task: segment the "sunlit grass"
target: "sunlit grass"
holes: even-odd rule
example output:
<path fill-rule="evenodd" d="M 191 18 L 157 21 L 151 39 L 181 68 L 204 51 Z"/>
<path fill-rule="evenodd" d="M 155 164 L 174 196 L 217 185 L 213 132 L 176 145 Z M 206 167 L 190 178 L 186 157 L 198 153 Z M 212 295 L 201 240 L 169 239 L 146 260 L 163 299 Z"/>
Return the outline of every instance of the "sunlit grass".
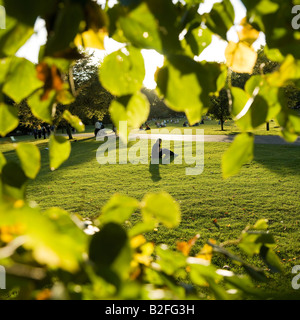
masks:
<path fill-rule="evenodd" d="M 285 270 L 284 275 L 275 279 L 284 281 L 280 284 L 290 289 L 291 268 L 300 262 L 300 236 L 299 232 L 300 212 L 300 173 L 299 169 L 300 147 L 294 146 L 255 145 L 255 159 L 243 167 L 239 175 L 226 180 L 222 179 L 220 162 L 222 155 L 230 144 L 224 143 L 205 143 L 205 162 L 204 171 L 201 175 L 189 176 L 185 175 L 186 164 L 178 164 L 161 165 L 153 171 L 149 165 L 138 164 L 112 165 L 100 165 L 96 159 L 96 152 L 100 144 L 93 138 L 72 141 L 72 152 L 68 161 L 59 169 L 53 172 L 49 169 L 47 145 L 44 140 L 34 141 L 40 148 L 42 155 L 42 168 L 36 180 L 29 183 L 27 191 L 27 198 L 35 202 L 43 208 L 58 206 L 73 213 L 77 213 L 86 218 L 93 218 L 99 215 L 102 207 L 114 193 L 121 193 L 141 200 L 147 192 L 167 191 L 179 202 L 182 214 L 182 222 L 178 228 L 169 230 L 161 226 L 155 231 L 147 235 L 148 240 L 158 243 L 166 243 L 175 250 L 177 241 L 186 241 L 199 233 L 200 237 L 191 253 L 197 253 L 208 239 L 213 238 L 220 242 L 236 238 L 248 224 L 253 224 L 262 217 L 269 220 L 270 232 L 275 235 L 276 243 L 275 251 L 279 255 Z M 7 144 L 3 152 L 8 159 L 17 160 L 11 145 Z M 215 262 L 221 267 L 226 264 L 233 268 L 238 268 L 229 261 L 219 258 Z M 141 217 L 137 211 L 125 226 L 134 225 Z M 219 228 L 212 222 L 215 218 L 218 222 Z M 254 260 L 260 266 L 264 266 L 260 261 Z"/>

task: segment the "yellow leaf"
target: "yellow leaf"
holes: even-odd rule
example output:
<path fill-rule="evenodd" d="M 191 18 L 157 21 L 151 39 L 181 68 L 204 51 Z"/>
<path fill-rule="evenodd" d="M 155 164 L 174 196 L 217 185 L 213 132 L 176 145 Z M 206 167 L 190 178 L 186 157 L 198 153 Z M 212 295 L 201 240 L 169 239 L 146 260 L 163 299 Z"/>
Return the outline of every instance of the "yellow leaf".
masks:
<path fill-rule="evenodd" d="M 213 249 L 211 245 L 205 244 L 202 249 L 196 257 L 211 262 L 212 257 L 213 253 Z M 212 243 L 216 243 L 216 241 L 212 239 L 210 239 L 211 244 Z"/>
<path fill-rule="evenodd" d="M 149 266 L 153 259 L 151 255 L 152 255 L 154 248 L 154 247 L 153 243 L 149 242 L 147 242 L 147 243 L 140 247 L 140 253 L 136 253 L 134 254 L 134 258 L 135 262 L 148 266 Z"/>
<path fill-rule="evenodd" d="M 243 73 L 247 73 L 251 74 L 255 65 L 257 58 L 257 53 L 254 49 L 243 42 L 239 42 L 237 43 L 230 41 L 225 51 L 226 62 L 227 66 L 231 68 L 234 72 Z"/>
<path fill-rule="evenodd" d="M 142 235 L 138 235 L 134 237 L 130 240 L 131 247 L 133 248 L 137 248 L 145 243 L 146 241 L 145 237 Z"/>
<path fill-rule="evenodd" d="M 100 30 L 96 32 L 92 29 L 89 29 L 89 30 L 77 35 L 75 39 L 75 42 L 76 46 L 82 46 L 86 48 L 93 48 L 97 49 L 104 50 L 104 39 L 107 34 L 107 33 L 102 30 Z"/>
<path fill-rule="evenodd" d="M 185 256 L 188 256 L 190 251 L 192 247 L 200 236 L 198 233 L 196 236 L 191 239 L 187 242 L 177 242 L 177 250 L 181 251 Z"/>
<path fill-rule="evenodd" d="M 238 31 L 239 40 L 245 42 L 249 45 L 251 45 L 256 41 L 259 36 L 259 31 L 255 29 L 244 19 L 243 20 L 241 24 L 242 28 L 240 31 Z"/>

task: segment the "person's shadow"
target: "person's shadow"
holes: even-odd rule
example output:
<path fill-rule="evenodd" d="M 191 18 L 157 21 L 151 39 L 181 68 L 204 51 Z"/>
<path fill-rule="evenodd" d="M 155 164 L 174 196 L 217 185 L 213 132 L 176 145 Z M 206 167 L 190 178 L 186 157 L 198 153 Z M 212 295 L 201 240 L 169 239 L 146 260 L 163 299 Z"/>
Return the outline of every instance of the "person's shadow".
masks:
<path fill-rule="evenodd" d="M 149 171 L 151 175 L 151 178 L 153 182 L 157 182 L 161 180 L 162 179 L 160 175 L 159 168 L 159 164 L 152 164 L 150 160 Z"/>
<path fill-rule="evenodd" d="M 157 182 L 161 180 L 162 179 L 160 175 L 159 165 L 162 164 L 166 165 L 174 161 L 174 157 L 172 156 L 171 155 L 167 161 L 167 163 L 163 163 L 162 159 L 160 159 L 158 164 L 152 164 L 150 159 L 149 171 L 151 175 L 151 178 L 153 182 Z"/>

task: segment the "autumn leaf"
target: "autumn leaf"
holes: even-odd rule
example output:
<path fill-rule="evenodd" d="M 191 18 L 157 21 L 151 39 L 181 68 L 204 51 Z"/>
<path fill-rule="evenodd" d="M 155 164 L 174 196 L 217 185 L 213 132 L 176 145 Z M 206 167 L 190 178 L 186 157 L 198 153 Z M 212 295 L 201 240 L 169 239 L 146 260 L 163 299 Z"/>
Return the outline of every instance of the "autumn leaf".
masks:
<path fill-rule="evenodd" d="M 44 93 L 42 96 L 41 100 L 43 101 L 48 100 L 49 94 L 52 90 L 59 92 L 64 89 L 63 86 L 63 81 L 61 77 L 60 73 L 58 69 L 55 65 L 49 66 L 47 63 L 43 62 L 39 64 L 36 66 L 37 74 L 38 79 L 44 82 Z"/>
<path fill-rule="evenodd" d="M 227 66 L 231 68 L 234 72 L 243 73 L 247 73 L 251 74 L 255 65 L 257 58 L 257 53 L 252 47 L 248 45 L 243 42 L 239 42 L 237 43 L 230 41 L 225 51 L 226 62 Z"/>
<path fill-rule="evenodd" d="M 250 46 L 258 39 L 259 35 L 259 31 L 254 28 L 247 22 L 246 18 L 244 18 L 241 23 L 241 25 L 242 29 L 238 31 L 238 36 L 240 41 L 243 42 L 247 43 Z"/>
<path fill-rule="evenodd" d="M 202 259 L 209 261 L 211 261 L 213 253 L 213 249 L 211 245 L 205 244 L 202 249 L 198 254 L 196 257 Z M 217 242 L 213 239 L 210 239 L 209 242 L 215 244 Z"/>
<path fill-rule="evenodd" d="M 185 256 L 188 256 L 193 245 L 196 243 L 197 239 L 199 239 L 200 235 L 198 233 L 196 236 L 191 239 L 187 242 L 177 242 L 177 250 L 181 251 Z"/>
<path fill-rule="evenodd" d="M 92 48 L 96 49 L 103 50 L 105 49 L 104 44 L 104 40 L 108 33 L 101 30 L 99 31 L 95 31 L 91 29 L 89 30 L 77 35 L 75 39 L 75 45 L 79 47 L 79 46 L 83 46 L 85 48 Z"/>

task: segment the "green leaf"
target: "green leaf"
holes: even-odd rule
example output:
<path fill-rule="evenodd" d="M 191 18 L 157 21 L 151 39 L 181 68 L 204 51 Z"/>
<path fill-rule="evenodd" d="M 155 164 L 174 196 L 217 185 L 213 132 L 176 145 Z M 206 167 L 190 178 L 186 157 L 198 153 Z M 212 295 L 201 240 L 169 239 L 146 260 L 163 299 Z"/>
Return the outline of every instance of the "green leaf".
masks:
<path fill-rule="evenodd" d="M 64 6 L 57 12 L 57 16 L 55 22 L 54 29 L 54 33 L 50 34 L 46 46 L 45 51 L 45 55 L 49 55 L 52 56 L 69 48 L 71 44 L 80 30 L 80 24 L 82 20 L 84 20 L 82 7 L 78 4 L 73 3 Z"/>
<path fill-rule="evenodd" d="M 295 80 L 300 79 L 300 61 L 296 60 L 295 59 L 292 55 L 288 55 L 281 65 L 278 71 L 276 71 L 272 73 L 267 76 L 267 81 L 271 86 L 276 87 L 281 87 L 285 85 L 287 85 L 290 80 Z"/>
<path fill-rule="evenodd" d="M 239 247 L 245 251 L 248 255 L 252 256 L 255 254 L 259 254 L 261 249 L 261 246 L 266 244 L 269 247 L 274 245 L 275 243 L 273 236 L 267 231 L 268 225 L 268 221 L 265 219 L 261 219 L 257 221 L 253 227 L 248 228 L 242 232 L 241 239 L 240 244 L 239 242 Z"/>
<path fill-rule="evenodd" d="M 247 273 L 254 279 L 260 281 L 266 281 L 266 277 L 263 271 L 251 265 L 244 261 L 238 256 L 225 249 L 221 246 L 219 246 L 210 242 L 208 242 L 209 245 L 213 247 L 214 251 L 224 255 L 231 259 L 239 264 L 241 264 Z"/>
<path fill-rule="evenodd" d="M 18 126 L 19 122 L 18 115 L 18 111 L 16 107 L 4 104 L 5 103 L 0 102 L 0 135 L 4 137 L 5 136 L 10 132 L 12 131 Z"/>
<path fill-rule="evenodd" d="M 247 294 L 247 298 L 249 295 L 259 299 L 267 298 L 265 297 L 266 293 L 264 292 L 259 288 L 255 288 L 253 287 L 253 283 L 249 277 L 244 275 L 237 275 L 230 277 L 226 277 L 224 278 L 225 282 L 229 284 L 235 288 Z"/>
<path fill-rule="evenodd" d="M 61 90 L 57 93 L 57 97 L 56 98 L 58 103 L 62 104 L 63 105 L 69 105 L 75 101 L 75 99 L 73 95 L 71 93 L 68 88 L 64 88 L 66 89 Z"/>
<path fill-rule="evenodd" d="M 92 237 L 89 248 L 89 259 L 94 263 L 97 273 L 103 277 L 108 281 L 113 282 L 113 274 L 117 274 L 122 279 L 126 279 L 128 276 L 132 254 L 127 234 L 123 228 L 119 224 L 113 223 L 108 223 L 98 232 Z"/>
<path fill-rule="evenodd" d="M 49 93 L 49 95 L 48 99 L 43 100 L 43 90 L 37 90 L 33 95 L 28 98 L 28 105 L 29 105 L 34 116 L 41 120 L 50 124 L 52 124 L 52 117 L 54 113 L 55 109 L 55 104 L 56 92 L 57 91 L 53 90 Z"/>
<path fill-rule="evenodd" d="M 0 82 L 1 86 L 6 80 L 6 77 L 8 73 L 12 59 L 15 59 L 11 57 L 7 58 L 4 58 L 0 60 Z"/>
<path fill-rule="evenodd" d="M 253 129 L 251 121 L 251 115 L 249 111 L 253 103 L 253 98 L 249 95 L 243 90 L 242 89 L 233 87 L 231 90 L 232 96 L 232 108 L 231 112 L 234 117 L 237 124 L 243 132 L 244 131 L 250 131 Z"/>
<path fill-rule="evenodd" d="M 154 49 L 159 52 L 163 51 L 162 50 L 162 44 L 159 33 L 159 29 L 157 23 L 157 21 L 149 9 L 146 3 L 141 3 L 137 8 L 129 12 L 127 16 L 120 17 L 119 21 L 120 27 L 124 33 L 124 35 L 131 43 L 133 45 L 139 48 Z"/>
<path fill-rule="evenodd" d="M 165 192 L 158 193 L 150 193 L 145 196 L 141 203 L 142 208 L 141 210 L 144 221 L 150 220 L 153 218 L 157 219 L 157 221 L 165 225 L 166 227 L 171 228 L 177 227 L 180 223 L 181 219 L 181 215 L 179 206 L 177 202 L 172 198 L 172 196 Z"/>
<path fill-rule="evenodd" d="M 65 110 L 63 114 L 63 118 L 73 127 L 79 132 L 83 132 L 85 130 L 85 126 L 82 122 L 78 116 L 75 116 L 71 114 L 68 110 Z"/>
<path fill-rule="evenodd" d="M 100 67 L 100 81 L 104 88 L 111 92 L 113 95 L 120 96 L 131 94 L 133 94 L 142 88 L 143 83 L 145 75 L 145 69 L 143 56 L 139 50 L 132 47 L 128 47 L 112 53 L 104 58 L 103 62 Z"/>
<path fill-rule="evenodd" d="M 255 224 L 253 227 L 253 229 L 258 230 L 266 230 L 268 227 L 268 220 L 266 219 L 259 219 Z"/>
<path fill-rule="evenodd" d="M 128 233 L 130 237 L 134 237 L 138 235 L 150 232 L 156 227 L 157 223 L 154 219 L 147 219 L 147 221 L 140 222 L 134 225 L 128 232 Z"/>
<path fill-rule="evenodd" d="M 37 78 L 37 74 L 35 66 L 33 63 L 23 58 L 14 58 L 10 65 L 9 71 L 6 77 L 6 81 L 3 87 L 3 92 L 6 94 L 17 103 L 20 103 L 23 99 L 27 97 L 32 93 L 39 88 L 43 87 L 44 83 Z"/>
<path fill-rule="evenodd" d="M 29 0 L 25 1 L 19 0 L 4 0 L 4 4 L 6 11 L 7 15 L 11 16 L 15 18 L 19 21 L 25 24 L 30 26 L 34 26 L 34 24 L 38 16 L 44 15 L 45 13 L 54 12 L 55 7 L 54 6 L 56 1 L 54 0 L 43 1 L 35 0 Z"/>
<path fill-rule="evenodd" d="M 116 194 L 104 205 L 102 209 L 102 213 L 100 217 L 100 221 L 104 224 L 112 222 L 121 224 L 125 221 L 130 218 L 130 217 L 135 211 L 138 207 L 138 202 L 136 199 L 118 194 Z"/>
<path fill-rule="evenodd" d="M 191 264 L 190 276 L 193 283 L 200 286 L 207 286 L 210 281 L 217 282 L 219 282 L 223 277 L 215 272 L 218 270 L 214 267 L 215 266 L 209 265 Z"/>
<path fill-rule="evenodd" d="M 214 92 L 217 90 L 216 83 L 220 73 L 220 66 L 214 63 L 200 63 L 195 61 L 190 57 L 179 55 L 171 56 L 165 59 L 165 65 L 157 74 L 157 88 L 159 92 L 164 98 L 167 105 L 172 109 L 179 112 L 185 112 L 191 125 L 200 121 L 203 114 L 207 111 L 210 101 L 209 94 Z"/>
<path fill-rule="evenodd" d="M 2 152 L 0 152 L 0 174 L 1 174 L 3 166 L 7 163 L 6 159 Z"/>
<path fill-rule="evenodd" d="M 165 246 L 160 246 L 156 248 L 156 254 L 157 254 L 159 258 L 158 257 L 157 261 L 161 268 L 163 272 L 164 272 L 168 275 L 174 275 L 178 269 L 183 268 L 186 266 L 186 257 L 180 252 L 178 252 L 171 250 Z"/>
<path fill-rule="evenodd" d="M 119 98 L 120 99 L 113 100 L 109 108 L 110 115 L 113 122 L 116 126 L 120 135 L 121 139 L 126 140 L 128 134 L 130 130 L 139 128 L 141 124 L 147 121 L 150 110 L 149 102 L 145 96 L 142 93 L 138 92 L 131 96 L 127 96 Z M 119 122 L 127 122 L 127 128 L 123 124 Z"/>
<path fill-rule="evenodd" d="M 71 272 L 78 271 L 80 263 L 83 261 L 83 253 L 87 245 L 87 237 L 76 225 L 70 218 L 70 214 L 58 208 L 52 208 L 42 213 L 38 207 L 32 208 L 24 204 L 21 208 L 16 208 L 12 210 L 0 210 L 0 226 L 5 225 L 17 225 L 21 227 L 25 242 L 22 246 L 27 250 L 29 250 L 34 258 L 39 264 L 48 266 L 52 269 L 62 269 Z"/>
<path fill-rule="evenodd" d="M 241 133 L 235 137 L 235 139 L 233 142 L 223 155 L 222 160 L 222 169 L 223 177 L 226 178 L 236 175 L 244 164 L 252 160 L 253 156 L 254 138 L 253 134 L 245 133 Z"/>
<path fill-rule="evenodd" d="M 227 39 L 226 35 L 229 29 L 233 26 L 234 22 L 235 16 L 234 8 L 229 0 L 224 0 L 220 3 L 215 3 L 211 11 L 206 17 L 206 23 L 207 27 L 220 36 L 224 39 L 226 40 Z"/>
<path fill-rule="evenodd" d="M 6 16 L 6 29 L 0 29 L 0 58 L 11 56 L 15 55 L 20 48 L 21 48 L 34 33 L 34 29 L 30 26 L 28 26 L 19 22 L 15 19 L 9 16 Z"/>
<path fill-rule="evenodd" d="M 249 121 L 251 121 L 251 125 L 253 128 L 257 127 L 262 124 L 275 118 L 280 111 L 281 107 L 278 97 L 278 88 L 270 85 L 263 77 L 259 75 L 255 75 L 248 80 L 245 85 L 245 90 L 251 97 L 257 90 L 257 95 L 255 96 L 251 107 L 249 111 L 251 115 Z"/>
<path fill-rule="evenodd" d="M 277 116 L 277 120 L 279 124 L 282 128 L 281 134 L 285 140 L 292 143 L 293 142 L 297 139 L 300 134 L 300 117 L 295 111 L 283 108 L 279 114 Z"/>
<path fill-rule="evenodd" d="M 198 27 L 197 28 L 197 23 L 196 26 L 191 26 L 188 31 L 184 38 L 191 51 L 190 55 L 194 56 L 198 56 L 203 50 L 211 44 L 212 38 L 212 33 L 208 28 Z"/>
<path fill-rule="evenodd" d="M 161 41 L 163 48 L 163 53 L 169 54 L 172 53 L 177 53 L 182 51 L 179 39 L 179 35 L 181 31 L 178 25 L 178 12 L 172 2 L 172 0 L 165 0 L 163 1 L 159 0 L 145 0 L 148 6 L 155 18 L 158 24 L 158 30 L 160 35 Z"/>
<path fill-rule="evenodd" d="M 218 94 L 221 90 L 222 89 L 226 86 L 226 82 L 228 74 L 228 69 L 223 63 L 221 66 L 221 73 L 217 79 L 217 88 L 216 93 Z"/>
<path fill-rule="evenodd" d="M 283 269 L 282 265 L 278 257 L 269 247 L 262 245 L 260 251 L 260 255 L 271 270 L 273 272 L 281 272 Z"/>
<path fill-rule="evenodd" d="M 68 141 L 65 137 L 61 136 L 50 135 L 49 143 L 50 167 L 52 171 L 57 169 L 64 162 L 69 158 L 71 151 L 71 146 L 70 141 Z"/>
<path fill-rule="evenodd" d="M 13 162 L 8 162 L 3 166 L 2 171 L 2 175 L 1 175 L 3 183 L 9 186 L 20 189 L 28 179 L 25 174 L 24 172 L 19 165 Z"/>
<path fill-rule="evenodd" d="M 35 179 L 40 169 L 41 163 L 41 155 L 39 150 L 35 145 L 31 144 L 23 143 L 19 143 L 17 146 L 16 151 L 19 158 L 21 162 L 21 166 L 27 177 L 31 179 Z"/>
<path fill-rule="evenodd" d="M 277 61 L 282 61 L 282 58 L 291 53 L 295 58 L 300 59 L 299 49 L 298 51 L 299 43 L 299 30 L 293 25 L 298 23 L 298 19 L 297 15 L 293 14 L 292 9 L 293 6 L 290 0 L 283 2 L 275 0 L 276 1 L 264 0 L 260 1 L 244 0 L 243 1 L 247 8 L 247 19 L 252 22 L 250 23 L 265 34 L 269 53 L 268 56 Z"/>

